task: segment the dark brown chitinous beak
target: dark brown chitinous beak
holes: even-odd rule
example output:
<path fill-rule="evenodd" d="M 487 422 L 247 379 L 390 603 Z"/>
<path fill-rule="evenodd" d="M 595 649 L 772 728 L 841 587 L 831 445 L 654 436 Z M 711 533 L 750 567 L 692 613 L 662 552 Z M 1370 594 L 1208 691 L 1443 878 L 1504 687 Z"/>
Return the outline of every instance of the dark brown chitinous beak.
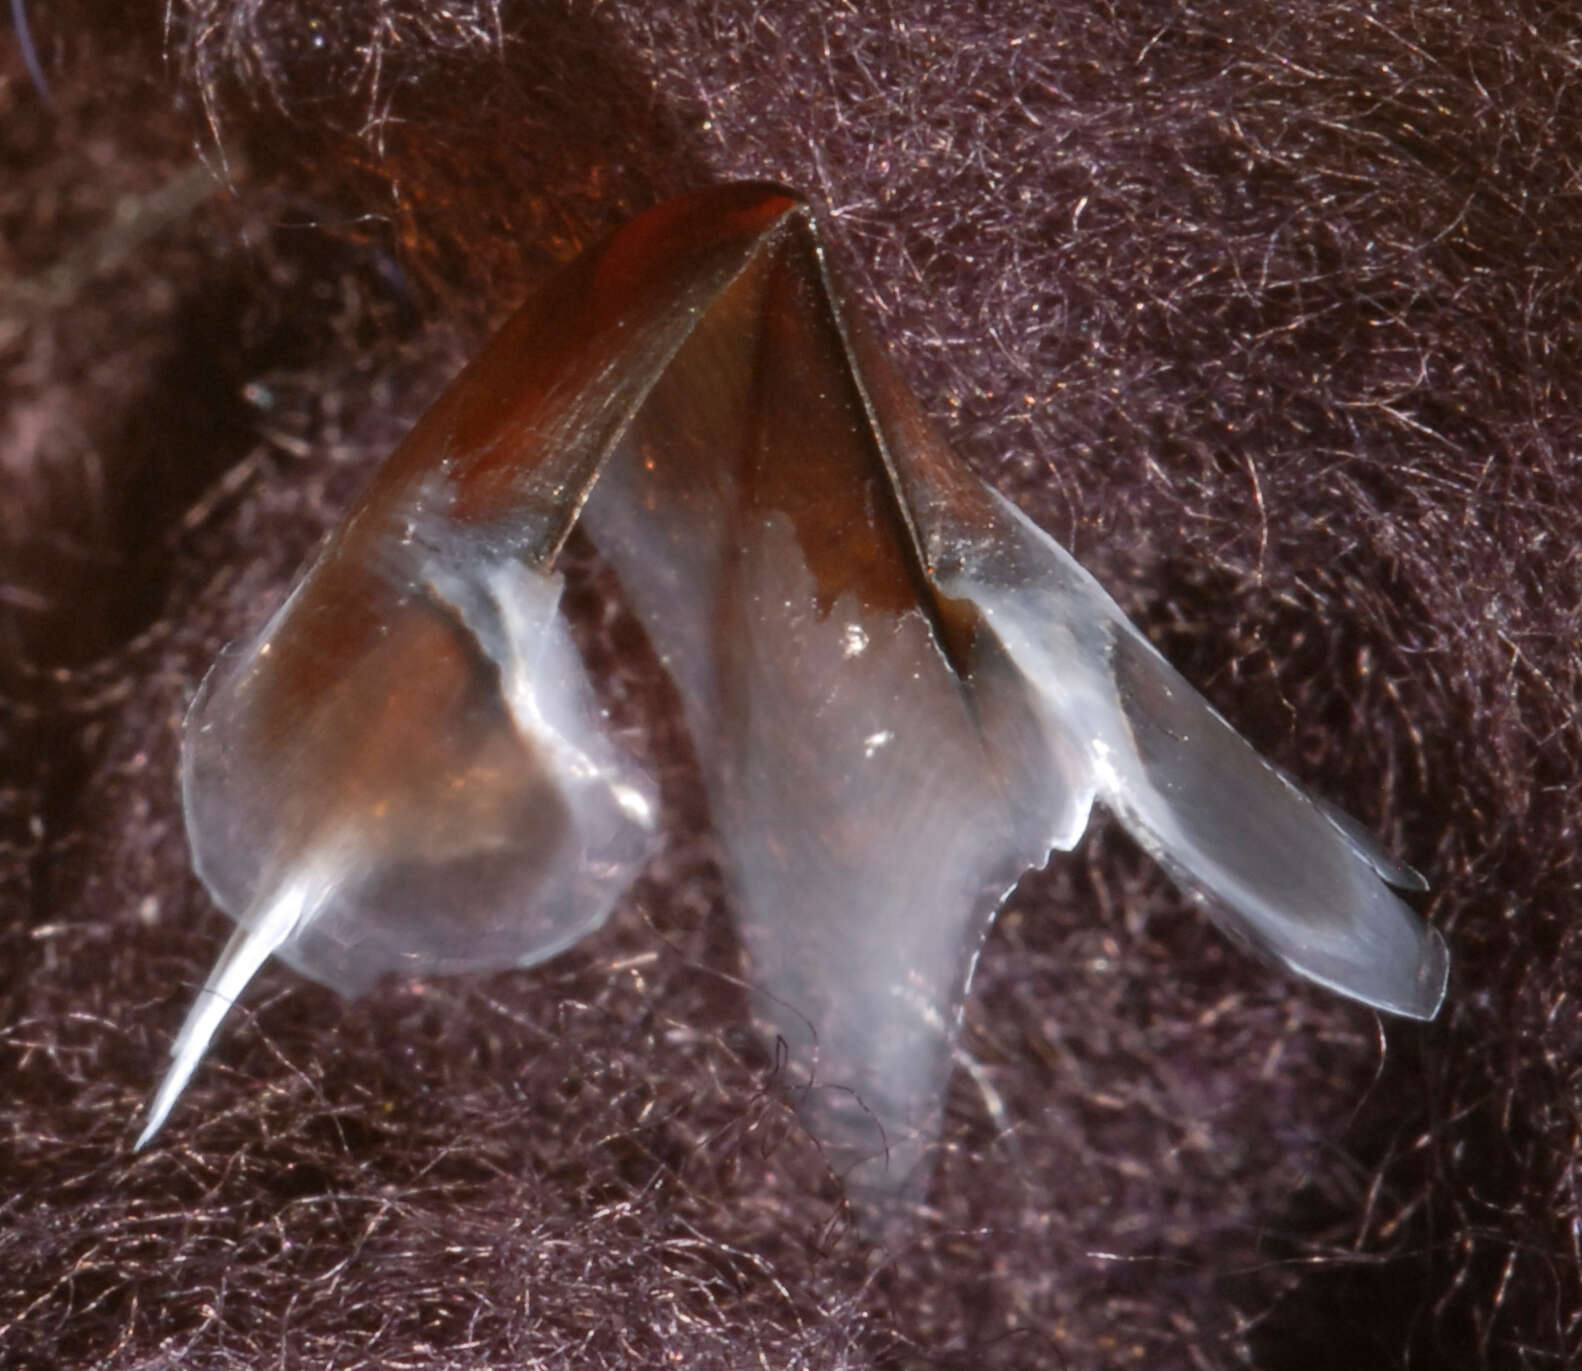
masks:
<path fill-rule="evenodd" d="M 609 563 L 677 685 L 703 772 L 763 1031 L 784 1043 L 807 1121 L 854 1192 L 888 1196 L 922 1175 L 974 957 L 996 909 L 1023 870 L 1078 842 L 1096 798 L 1231 932 L 1306 977 L 1392 1013 L 1432 1017 L 1446 985 L 1445 947 L 1387 888 L 1421 879 L 1259 757 L 1141 637 L 1099 585 L 1049 537 L 957 462 L 839 295 L 807 203 L 780 187 L 741 184 L 697 192 L 647 213 L 575 262 L 505 325 L 413 430 L 261 631 L 224 653 L 199 691 L 184 733 L 184 800 L 197 871 L 238 928 L 183 1027 L 139 1145 L 159 1128 L 233 999 L 268 954 L 350 995 L 384 975 L 524 966 L 558 953 L 601 922 L 655 848 L 654 786 L 611 737 L 559 611 L 558 555 L 579 520 Z"/>

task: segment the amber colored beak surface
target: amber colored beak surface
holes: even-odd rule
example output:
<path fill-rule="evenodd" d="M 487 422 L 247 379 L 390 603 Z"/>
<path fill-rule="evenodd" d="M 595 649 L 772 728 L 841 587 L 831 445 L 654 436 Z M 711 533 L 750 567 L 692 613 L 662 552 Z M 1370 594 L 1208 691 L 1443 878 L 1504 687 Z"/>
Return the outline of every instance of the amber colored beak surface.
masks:
<path fill-rule="evenodd" d="M 1445 947 L 1388 889 L 1420 878 L 1258 756 L 1139 635 L 1091 575 L 954 457 L 840 294 L 807 204 L 781 187 L 746 185 L 702 191 L 651 211 L 584 256 L 509 321 L 412 431 L 263 631 L 222 658 L 194 705 L 183 748 L 188 821 L 198 872 L 240 928 L 188 1020 L 144 1139 L 158 1126 L 246 976 L 271 953 L 351 994 L 387 971 L 442 972 L 528 964 L 554 954 L 600 923 L 654 849 L 654 788 L 610 735 L 559 615 L 558 554 L 580 520 L 608 561 L 677 686 L 701 766 L 764 1034 L 783 1049 L 802 1114 L 853 1193 L 887 1197 L 923 1180 L 972 965 L 992 917 L 1022 871 L 1080 840 L 1096 798 L 1233 934 L 1306 977 L 1393 1013 L 1431 1017 L 1446 985 Z"/>

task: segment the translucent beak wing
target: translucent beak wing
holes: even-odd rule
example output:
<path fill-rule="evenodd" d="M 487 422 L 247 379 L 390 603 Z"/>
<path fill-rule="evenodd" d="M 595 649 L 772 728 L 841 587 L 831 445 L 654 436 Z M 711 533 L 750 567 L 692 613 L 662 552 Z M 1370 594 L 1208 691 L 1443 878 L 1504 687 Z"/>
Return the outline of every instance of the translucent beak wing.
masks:
<path fill-rule="evenodd" d="M 1444 995 L 1449 961 L 1442 939 L 1391 893 L 1387 882 L 1411 886 L 1417 873 L 1388 858 L 1354 821 L 1315 801 L 1259 755 L 1146 641 L 1097 583 L 1050 538 L 996 495 L 999 528 L 992 555 L 955 571 L 946 584 L 982 607 L 992 632 L 1017 664 L 1055 732 L 1085 742 L 1099 797 L 1164 869 L 1205 899 L 1208 912 L 1226 931 L 1310 979 L 1387 1012 L 1424 1019 L 1435 1016 Z"/>
<path fill-rule="evenodd" d="M 1445 996 L 1449 959 L 1443 940 L 1387 888 L 1425 889 L 1423 877 L 1388 854 L 1353 818 L 1305 793 L 1290 777 L 1266 762 L 1150 645 L 1093 577 L 1019 510 L 960 467 L 857 319 L 845 329 L 872 416 L 936 594 L 971 605 L 980 617 L 970 682 L 977 693 L 992 681 L 1000 696 L 1020 690 L 1043 735 L 1036 754 L 1102 801 L 1174 878 L 1203 899 L 1207 912 L 1231 936 L 1318 983 L 1389 1013 L 1432 1019 Z M 1015 753 L 991 744 L 1001 768 L 1015 767 Z M 1013 742 L 1027 733 L 1023 724 L 1008 733 Z M 1005 683 L 1006 664 L 1018 685 Z"/>
<path fill-rule="evenodd" d="M 1412 874 L 1266 764 L 1158 657 L 1086 571 L 952 457 L 858 323 L 844 314 L 805 204 L 775 187 L 735 186 L 689 196 L 644 216 L 580 260 L 510 322 L 417 426 L 262 634 L 224 657 L 196 701 L 183 747 L 188 823 L 199 873 L 240 927 L 183 1030 L 146 1141 L 251 971 L 275 950 L 305 973 L 352 993 L 386 970 L 445 971 L 526 963 L 553 954 L 599 922 L 651 851 L 653 793 L 608 736 L 559 615 L 555 556 L 583 516 L 676 681 L 703 770 L 762 1020 L 810 1082 L 804 1113 L 855 1185 L 895 1189 L 933 1134 L 963 996 L 988 920 L 1021 869 L 1078 840 L 1097 796 L 1173 874 L 1209 896 L 1223 925 L 1308 976 L 1394 1013 L 1431 1015 L 1444 989 L 1445 949 L 1383 885 Z"/>
<path fill-rule="evenodd" d="M 688 214 L 662 209 L 570 267 L 512 318 L 413 429 L 262 631 L 223 654 L 195 699 L 183 737 L 183 798 L 195 866 L 216 901 L 239 925 L 172 1046 L 172 1062 L 137 1145 L 157 1132 L 234 997 L 269 954 L 350 995 L 389 972 L 446 972 L 530 964 L 563 949 L 600 923 L 652 851 L 654 794 L 645 776 L 610 742 L 558 610 L 560 583 L 553 564 L 604 461 L 696 318 L 753 256 L 758 231 L 793 203 L 762 188 L 733 188 L 718 199 L 713 233 L 695 234 Z"/>

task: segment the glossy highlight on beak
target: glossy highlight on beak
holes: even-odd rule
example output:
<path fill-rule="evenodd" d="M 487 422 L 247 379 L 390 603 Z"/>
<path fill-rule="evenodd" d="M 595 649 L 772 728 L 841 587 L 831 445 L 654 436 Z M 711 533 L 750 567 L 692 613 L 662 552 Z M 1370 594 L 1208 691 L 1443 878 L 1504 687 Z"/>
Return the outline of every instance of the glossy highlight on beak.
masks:
<path fill-rule="evenodd" d="M 891 1197 L 923 1176 L 973 963 L 996 910 L 1023 871 L 1079 841 L 1096 799 L 1232 934 L 1300 974 L 1387 1012 L 1429 1019 L 1445 993 L 1444 942 L 1389 891 L 1422 883 L 1358 827 L 1261 759 L 1140 635 L 1096 581 L 1045 533 L 955 459 L 840 295 L 807 203 L 779 186 L 731 185 L 689 195 L 643 215 L 574 263 L 505 325 L 395 452 L 268 625 L 221 657 L 194 701 L 182 744 L 185 809 L 198 874 L 238 928 L 182 1028 L 138 1147 L 158 1130 L 234 998 L 269 954 L 350 995 L 382 976 L 532 965 L 597 927 L 655 849 L 654 786 L 611 737 L 559 612 L 558 554 L 579 521 L 609 564 L 678 688 L 702 770 L 763 1032 L 784 1044 L 801 1083 L 800 1112 L 853 1192 Z"/>

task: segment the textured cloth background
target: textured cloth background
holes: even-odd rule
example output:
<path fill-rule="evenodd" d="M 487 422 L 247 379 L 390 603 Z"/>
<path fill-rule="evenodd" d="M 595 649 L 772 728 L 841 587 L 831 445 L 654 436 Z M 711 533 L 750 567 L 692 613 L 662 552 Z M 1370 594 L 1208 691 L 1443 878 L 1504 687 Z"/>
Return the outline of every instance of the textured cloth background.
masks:
<path fill-rule="evenodd" d="M 440 1368 L 1559 1367 L 1582 1358 L 1578 687 L 1582 409 L 1582 25 L 1573 6 L 1506 0 L 1000 4 L 641 0 L 501 6 L 482 0 L 172 0 L 170 8 L 76 1 L 29 11 L 53 103 L 31 86 L 16 42 L 0 46 L 0 1365 L 22 1368 Z M 1421 905 L 1452 945 L 1451 998 L 1434 1025 L 1398 1025 L 1267 969 L 1230 947 L 1107 822 L 1012 897 L 980 962 L 935 1185 L 910 1231 L 875 1245 L 857 1233 L 742 1023 L 729 921 L 675 707 L 634 628 L 585 558 L 572 599 L 620 720 L 663 773 L 671 841 L 606 930 L 541 969 L 474 980 L 391 984 L 353 1006 L 277 967 L 260 976 L 156 1146 L 132 1156 L 135 1118 L 227 926 L 188 873 L 174 771 L 180 713 L 219 645 L 269 612 L 304 555 L 487 328 L 576 246 L 675 190 L 741 175 L 787 180 L 821 200 L 850 285 L 962 456 L 1073 548 L 1186 674 L 1270 756 L 1375 829 L 1434 882 Z"/>

